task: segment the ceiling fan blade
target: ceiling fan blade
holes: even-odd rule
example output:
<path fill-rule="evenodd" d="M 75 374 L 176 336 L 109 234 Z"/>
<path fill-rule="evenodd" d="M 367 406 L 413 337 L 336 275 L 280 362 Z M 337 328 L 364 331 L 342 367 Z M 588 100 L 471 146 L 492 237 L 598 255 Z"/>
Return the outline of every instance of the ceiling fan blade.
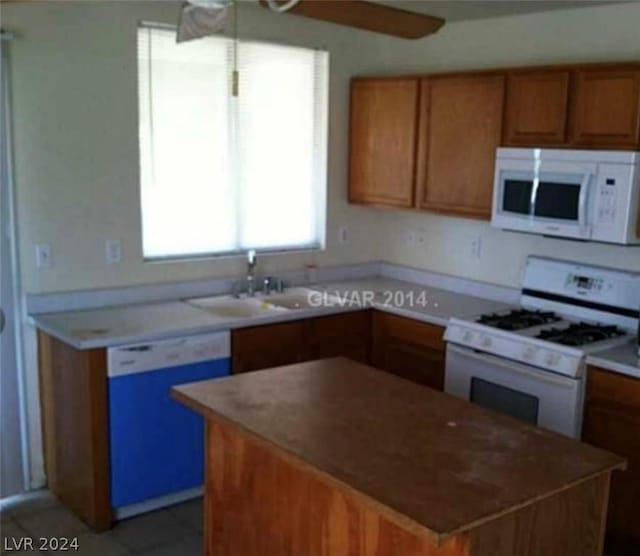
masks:
<path fill-rule="evenodd" d="M 339 24 L 409 39 L 417 39 L 436 32 L 445 24 L 444 19 L 363 0 L 302 0 L 285 12 Z M 267 0 L 260 0 L 260 5 L 268 8 Z M 280 0 L 277 3 L 284 3 Z"/>
<path fill-rule="evenodd" d="M 185 3 L 182 8 L 177 33 L 177 42 L 179 43 L 214 34 L 222 30 L 225 24 L 228 9 L 228 5 L 217 7 L 203 7 L 189 3 Z"/>

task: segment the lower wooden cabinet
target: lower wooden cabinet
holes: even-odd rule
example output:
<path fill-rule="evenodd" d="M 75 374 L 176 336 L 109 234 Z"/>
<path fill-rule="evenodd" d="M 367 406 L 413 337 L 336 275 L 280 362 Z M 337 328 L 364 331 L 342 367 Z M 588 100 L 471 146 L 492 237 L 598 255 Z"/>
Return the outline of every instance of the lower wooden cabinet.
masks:
<path fill-rule="evenodd" d="M 39 378 L 44 456 L 48 488 L 62 504 L 96 531 L 103 531 L 111 528 L 109 429 L 108 391 L 107 374 L 107 354 L 104 348 L 79 350 L 39 330 L 38 335 Z"/>
<path fill-rule="evenodd" d="M 285 365 L 301 361 L 303 356 L 304 320 L 246 328 L 232 331 L 231 340 L 232 362 L 232 374 Z"/>
<path fill-rule="evenodd" d="M 442 391 L 444 383 L 445 357 L 444 328 L 414 320 L 377 311 L 360 311 L 354 312 L 261 326 L 232 330 L 232 373 L 239 373 L 285 365 L 303 361 L 341 356 L 372 365 L 403 378 Z"/>
<path fill-rule="evenodd" d="M 344 356 L 362 362 L 368 362 L 370 349 L 370 322 L 371 316 L 369 311 L 355 312 L 301 320 L 290 322 L 239 329 L 232 332 L 232 373 L 239 373 L 285 365 L 303 361 L 340 356 Z"/>
<path fill-rule="evenodd" d="M 371 335 L 371 311 L 361 311 L 351 313 L 334 315 L 310 319 L 306 323 L 304 360 L 311 360 L 331 357 L 342 356 L 364 363 L 368 363 L 370 359 Z"/>
<path fill-rule="evenodd" d="M 629 467 L 626 471 L 613 473 L 611 486 L 607 530 L 608 542 L 613 550 L 624 550 L 632 548 L 639 551 L 628 553 L 640 554 L 640 514 L 638 508 L 640 501 L 640 379 L 625 376 L 591 366 L 588 371 L 583 433 L 584 441 L 627 458 Z"/>
<path fill-rule="evenodd" d="M 381 369 L 407 379 L 433 388 L 442 391 L 444 386 L 445 358 L 444 328 L 402 317 L 376 311 L 373 316 L 372 364 Z"/>

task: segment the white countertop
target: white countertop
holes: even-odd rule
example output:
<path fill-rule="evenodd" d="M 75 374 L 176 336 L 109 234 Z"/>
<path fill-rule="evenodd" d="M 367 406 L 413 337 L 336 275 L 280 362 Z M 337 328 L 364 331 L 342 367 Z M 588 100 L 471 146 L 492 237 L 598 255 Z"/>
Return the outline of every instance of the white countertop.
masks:
<path fill-rule="evenodd" d="M 238 318 L 219 317 L 181 301 L 129 305 L 87 310 L 39 314 L 32 317 L 36 325 L 47 333 L 79 349 L 89 349 L 144 342 L 155 340 L 300 319 L 356 310 L 362 307 L 359 301 L 371 301 L 364 296 L 374 296 L 372 307 L 425 322 L 445 326 L 449 318 L 469 316 L 505 308 L 507 304 L 450 291 L 386 278 L 372 278 L 309 286 L 313 289 L 341 294 L 345 302 L 326 307 L 307 309 L 296 309 L 280 313 Z"/>
<path fill-rule="evenodd" d="M 589 356 L 587 360 L 588 364 L 597 366 L 612 371 L 635 377 L 640 379 L 640 359 L 638 355 L 636 343 L 629 343 L 594 354 Z"/>
<path fill-rule="evenodd" d="M 445 327 L 449 318 L 471 316 L 507 308 L 508 304 L 443 289 L 387 278 L 377 277 L 313 285 L 308 288 L 338 296 L 339 303 L 333 303 L 329 306 L 309 309 L 298 309 L 250 317 L 220 317 L 182 301 L 160 302 L 114 306 L 97 309 L 38 314 L 32 318 L 40 329 L 78 349 L 88 349 L 147 342 L 157 340 L 294 320 L 357 310 L 365 306 Z M 588 356 L 587 363 L 612 371 L 640 378 L 640 363 L 635 344 L 630 343 Z"/>

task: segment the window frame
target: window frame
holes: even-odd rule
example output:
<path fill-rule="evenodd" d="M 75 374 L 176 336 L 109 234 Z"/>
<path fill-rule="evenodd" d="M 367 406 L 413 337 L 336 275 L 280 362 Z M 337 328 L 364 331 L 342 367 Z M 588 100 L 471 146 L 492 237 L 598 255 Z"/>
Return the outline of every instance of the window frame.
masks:
<path fill-rule="evenodd" d="M 238 40 L 250 43 L 311 50 L 321 52 L 326 56 L 325 69 L 325 107 L 322 124 L 322 160 L 318 163 L 321 167 L 322 194 L 318 195 L 321 206 L 315 208 L 323 215 L 318 219 L 319 231 L 319 241 L 313 243 L 278 247 L 251 247 L 221 251 L 150 256 L 145 254 L 144 248 L 143 210 L 142 197 L 142 164 L 140 134 L 140 93 L 137 84 L 138 96 L 137 100 L 138 108 L 138 183 L 140 206 L 140 245 L 143 257 L 143 263 L 158 264 L 170 262 L 193 262 L 226 258 L 244 257 L 249 250 L 254 250 L 258 253 L 268 255 L 321 252 L 327 249 L 327 242 L 329 182 L 328 177 L 330 105 L 331 55 L 328 49 L 324 47 L 312 47 L 281 42 L 240 36 Z M 166 31 L 177 32 L 177 26 L 168 24 L 143 20 L 138 22 L 136 29 L 136 45 L 139 38 L 139 31 L 146 29 L 153 29 Z M 139 58 L 136 62 L 136 80 L 139 84 L 140 75 Z M 234 40 L 229 36 L 220 34 L 219 39 Z"/>

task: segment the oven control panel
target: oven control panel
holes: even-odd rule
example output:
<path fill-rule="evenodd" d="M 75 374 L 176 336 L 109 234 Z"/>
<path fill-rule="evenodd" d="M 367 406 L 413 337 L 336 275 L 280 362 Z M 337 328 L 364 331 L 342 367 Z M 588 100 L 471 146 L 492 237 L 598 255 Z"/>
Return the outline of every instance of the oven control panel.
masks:
<path fill-rule="evenodd" d="M 605 286 L 605 280 L 601 277 L 591 276 L 584 274 L 568 274 L 566 287 L 577 293 L 582 292 L 601 292 Z"/>
<path fill-rule="evenodd" d="M 576 350 L 562 346 L 555 346 L 551 349 L 538 340 L 521 336 L 517 336 L 512 333 L 498 330 L 487 332 L 485 328 L 479 329 L 475 323 L 457 319 L 452 319 L 447 327 L 444 338 L 449 342 L 467 347 L 477 351 L 494 355 L 568 376 L 576 377 L 581 376 L 584 366 L 584 355 Z"/>

